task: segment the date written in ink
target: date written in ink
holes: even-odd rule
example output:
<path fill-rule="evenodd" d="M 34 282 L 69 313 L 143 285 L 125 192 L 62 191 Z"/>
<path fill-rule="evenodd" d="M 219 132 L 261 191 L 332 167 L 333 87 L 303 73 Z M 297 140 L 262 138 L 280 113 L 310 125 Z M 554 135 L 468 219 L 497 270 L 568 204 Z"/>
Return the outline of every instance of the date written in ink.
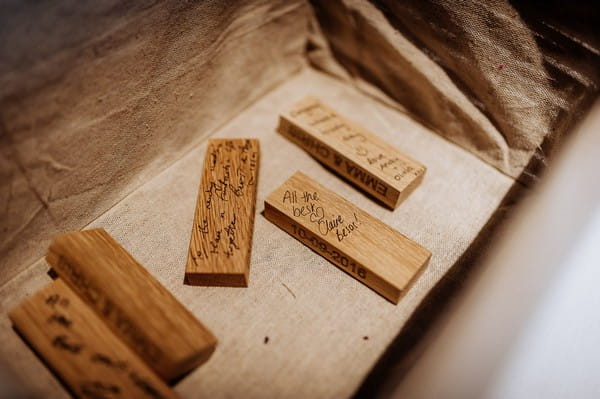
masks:
<path fill-rule="evenodd" d="M 350 260 L 338 251 L 332 248 L 325 242 L 321 240 L 316 236 L 302 227 L 293 223 L 291 224 L 292 230 L 292 234 L 318 252 L 338 265 L 342 266 L 342 268 L 348 272 L 357 276 L 362 279 L 367 279 L 367 270 Z"/>

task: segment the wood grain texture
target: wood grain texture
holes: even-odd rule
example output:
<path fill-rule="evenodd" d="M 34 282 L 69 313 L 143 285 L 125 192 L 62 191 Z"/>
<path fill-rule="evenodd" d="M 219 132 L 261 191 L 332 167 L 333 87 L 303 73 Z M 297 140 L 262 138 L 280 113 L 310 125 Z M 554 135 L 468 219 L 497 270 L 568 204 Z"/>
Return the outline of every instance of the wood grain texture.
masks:
<path fill-rule="evenodd" d="M 103 229 L 95 229 L 79 232 L 69 233 L 55 237 L 49 249 L 46 259 L 59 276 L 87 303 L 91 306 L 106 324 L 163 379 L 170 381 L 180 376 L 206 361 L 214 351 L 217 341 L 211 332 L 207 329 L 162 285 Z"/>
<path fill-rule="evenodd" d="M 176 394 L 129 348 L 106 326 L 101 318 L 59 278 L 12 310 L 9 316 L 16 328 L 48 365 L 62 380 L 78 398 L 137 398 L 158 399 L 177 398 Z"/>
<path fill-rule="evenodd" d="M 185 283 L 191 285 L 248 287 L 249 271 L 256 202 L 259 160 L 259 142 L 255 139 L 211 139 L 208 143 L 195 213 L 185 274 Z"/>
<path fill-rule="evenodd" d="M 265 200 L 265 217 L 344 271 L 396 304 L 428 262 L 430 258 L 431 252 L 360 209 L 348 201 L 325 188 L 298 171 Z"/>
<path fill-rule="evenodd" d="M 396 208 L 421 182 L 426 170 L 424 166 L 365 129 L 343 117 L 314 97 L 307 97 L 294 106 L 291 110 L 280 115 L 278 131 L 283 135 L 301 147 L 315 158 L 362 190 L 392 209 Z"/>

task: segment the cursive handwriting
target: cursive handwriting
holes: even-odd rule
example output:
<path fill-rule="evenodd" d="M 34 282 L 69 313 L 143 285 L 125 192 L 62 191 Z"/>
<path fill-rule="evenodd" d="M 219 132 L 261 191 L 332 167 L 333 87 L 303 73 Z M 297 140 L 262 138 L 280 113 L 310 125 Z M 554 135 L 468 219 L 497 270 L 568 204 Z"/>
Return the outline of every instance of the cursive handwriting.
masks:
<path fill-rule="evenodd" d="M 247 139 L 242 141 L 228 140 L 213 144 L 208 151 L 208 166 L 203 177 L 203 190 L 199 198 L 199 207 L 204 202 L 204 208 L 211 211 L 204 213 L 198 210 L 195 219 L 195 228 L 199 234 L 193 239 L 196 243 L 196 249 L 189 253 L 196 259 L 208 258 L 214 254 L 223 254 L 229 257 L 234 255 L 235 251 L 240 249 L 238 241 L 238 221 L 235 212 L 226 212 L 230 208 L 235 208 L 239 201 L 235 198 L 241 198 L 256 186 L 256 172 L 258 165 L 259 154 L 252 140 Z"/>
<path fill-rule="evenodd" d="M 119 386 L 113 384 L 109 384 L 99 381 L 85 381 L 81 384 L 80 388 L 82 395 L 91 399 L 105 399 L 116 398 L 120 396 L 121 390 Z"/>
<path fill-rule="evenodd" d="M 347 237 L 354 231 L 358 229 L 360 224 L 357 216 L 354 212 L 352 221 L 347 222 L 341 214 L 327 212 L 323 205 L 319 202 L 319 196 L 317 192 L 311 192 L 303 191 L 300 196 L 296 190 L 286 190 L 283 195 L 282 199 L 282 203 L 290 203 L 292 206 L 292 212 L 293 216 L 298 217 L 307 218 L 309 222 L 316 224 L 317 230 L 322 236 L 326 236 L 330 233 L 335 234 L 339 242 Z"/>
<path fill-rule="evenodd" d="M 56 323 L 66 328 L 70 327 L 72 323 L 71 319 L 70 321 L 66 316 L 58 313 L 54 313 L 49 317 L 48 322 L 51 323 Z"/>
<path fill-rule="evenodd" d="M 125 370 L 127 367 L 127 362 L 123 361 L 112 360 L 109 356 L 99 353 L 95 353 L 90 358 L 91 362 L 96 363 L 102 364 L 106 366 L 120 370 Z"/>
<path fill-rule="evenodd" d="M 148 381 L 144 378 L 138 375 L 134 372 L 130 372 L 129 376 L 133 383 L 140 389 L 149 397 L 156 399 L 160 399 L 164 398 L 162 394 Z"/>
<path fill-rule="evenodd" d="M 51 295 L 50 295 L 46 298 L 45 303 L 51 307 L 54 308 L 55 304 L 65 308 L 69 306 L 69 302 L 68 298 L 61 298 L 59 294 L 53 294 Z"/>
<path fill-rule="evenodd" d="M 78 343 L 72 343 L 68 342 L 68 339 L 66 335 L 58 335 L 53 338 L 52 345 L 57 348 L 63 350 L 70 352 L 74 354 L 78 354 L 82 349 L 82 345 Z"/>
<path fill-rule="evenodd" d="M 336 228 L 336 237 L 338 240 L 338 242 L 340 242 L 351 234 L 351 233 L 359 228 L 359 222 L 356 213 L 353 214 L 354 219 L 352 222 L 348 223 L 344 226 L 340 226 L 340 228 Z"/>
<path fill-rule="evenodd" d="M 205 217 L 201 223 L 198 223 L 198 231 L 202 234 L 208 234 L 208 221 Z"/>
<path fill-rule="evenodd" d="M 236 240 L 236 231 L 237 225 L 236 227 L 237 217 L 234 213 L 233 219 L 228 226 L 224 229 L 228 237 L 227 248 L 225 253 L 227 257 L 232 256 L 235 249 L 239 250 L 239 246 Z"/>

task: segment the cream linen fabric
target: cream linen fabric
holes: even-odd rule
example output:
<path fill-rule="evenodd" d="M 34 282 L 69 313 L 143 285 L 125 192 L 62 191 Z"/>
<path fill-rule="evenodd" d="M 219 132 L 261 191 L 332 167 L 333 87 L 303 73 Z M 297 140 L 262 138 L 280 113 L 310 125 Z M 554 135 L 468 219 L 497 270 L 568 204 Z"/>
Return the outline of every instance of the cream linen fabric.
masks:
<path fill-rule="evenodd" d="M 372 94 L 395 106 L 401 106 L 434 131 L 472 152 L 508 175 L 527 183 L 539 172 L 562 135 L 583 115 L 597 95 L 600 82 L 600 17 L 589 2 L 575 0 L 570 2 L 504 0 L 489 2 L 478 0 L 312 0 L 317 21 L 312 25 L 313 37 L 308 55 L 315 66 L 357 85 Z"/>
<path fill-rule="evenodd" d="M 0 285 L 43 254 L 53 234 L 83 227 L 176 160 L 213 130 L 227 121 L 303 65 L 309 6 L 303 1 L 272 2 L 268 0 L 183 2 L 178 0 L 122 2 L 118 0 L 30 2 L 11 0 L 0 3 Z"/>
<path fill-rule="evenodd" d="M 216 137 L 259 137 L 261 146 L 261 158 L 257 213 L 249 285 L 248 289 L 183 286 L 183 275 L 205 147 L 204 142 L 122 200 L 87 227 L 104 227 L 204 323 L 217 335 L 221 342 L 212 358 L 177 384 L 176 389 L 184 398 L 210 397 L 277 398 L 339 398 L 351 395 L 429 289 L 443 276 L 475 238 L 514 181 L 466 151 L 452 144 L 401 114 L 333 79 L 307 69 L 260 100 L 220 129 Z M 266 196 L 298 169 L 302 171 L 431 250 L 433 254 L 430 265 L 400 303 L 395 306 L 344 273 L 269 222 L 260 214 Z M 325 169 L 299 148 L 275 132 L 278 111 L 286 109 L 307 93 L 315 95 L 426 165 L 428 169 L 422 185 L 395 211 L 386 210 Z M 6 311 L 49 281 L 45 261 L 39 261 L 1 288 L 0 352 L 33 389 L 43 392 L 45 398 L 64 398 L 66 394 L 57 381 L 10 327 Z"/>

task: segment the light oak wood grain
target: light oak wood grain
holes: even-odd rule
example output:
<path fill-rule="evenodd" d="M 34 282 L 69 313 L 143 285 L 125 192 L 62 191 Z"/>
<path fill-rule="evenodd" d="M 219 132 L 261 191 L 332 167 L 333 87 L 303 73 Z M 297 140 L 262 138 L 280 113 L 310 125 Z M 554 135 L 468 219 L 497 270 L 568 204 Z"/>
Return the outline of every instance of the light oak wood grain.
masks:
<path fill-rule="evenodd" d="M 394 210 L 421 182 L 426 170 L 425 166 L 419 163 L 370 132 L 340 115 L 314 97 L 307 97 L 294 106 L 291 110 L 280 115 L 278 131 L 287 138 L 301 147 L 315 158 L 356 186 Z"/>
<path fill-rule="evenodd" d="M 428 262 L 431 254 L 428 250 L 314 181 L 298 171 L 265 200 L 265 217 L 272 222 L 352 276 L 396 304 Z"/>
<path fill-rule="evenodd" d="M 55 237 L 49 249 L 46 259 L 58 275 L 91 307 L 109 327 L 161 377 L 168 381 L 175 379 L 206 361 L 214 351 L 217 341 L 211 332 L 206 328 L 162 285 L 102 228 L 65 234 Z"/>
<path fill-rule="evenodd" d="M 255 139 L 211 139 L 208 143 L 195 213 L 185 274 L 185 282 L 191 285 L 247 287 L 248 283 L 256 200 L 259 160 L 259 142 Z"/>
<path fill-rule="evenodd" d="M 103 320 L 61 280 L 57 279 L 12 310 L 9 315 L 16 328 L 48 365 L 62 380 L 78 398 L 132 398 L 165 399 L 177 397 L 173 391 L 129 348 L 105 325 Z"/>

